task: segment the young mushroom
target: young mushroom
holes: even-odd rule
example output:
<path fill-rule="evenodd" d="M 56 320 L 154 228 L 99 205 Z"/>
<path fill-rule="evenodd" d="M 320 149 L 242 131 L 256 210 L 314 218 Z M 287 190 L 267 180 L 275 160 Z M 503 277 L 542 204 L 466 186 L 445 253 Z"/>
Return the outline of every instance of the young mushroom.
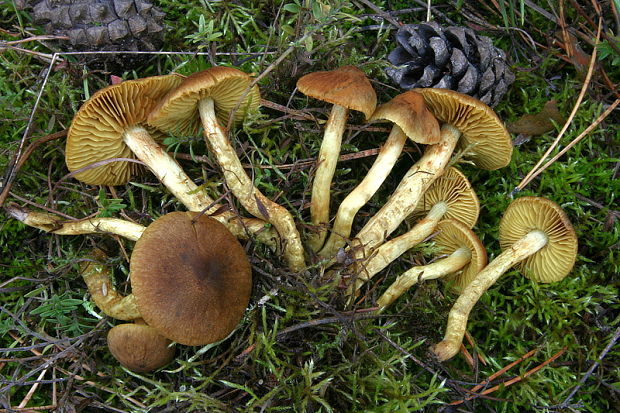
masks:
<path fill-rule="evenodd" d="M 359 264 L 360 270 L 350 291 L 355 294 L 363 284 L 385 268 L 404 253 L 429 237 L 436 229 L 439 222 L 445 218 L 452 218 L 465 224 L 468 228 L 472 228 L 477 221 L 480 209 L 478 198 L 467 178 L 457 168 L 451 167 L 439 178 L 435 181 L 424 194 L 412 213 L 411 217 L 423 217 L 411 229 L 404 234 L 386 242 L 377 248 L 371 257 Z"/>
<path fill-rule="evenodd" d="M 234 330 L 242 317 L 249 302 L 252 285 L 252 271 L 247 255 L 239 242 L 222 224 L 207 216 L 191 212 L 172 212 L 159 218 L 149 225 L 135 245 L 130 262 L 130 277 L 132 289 L 142 318 L 166 338 L 185 345 L 204 345 L 224 339 Z"/>
<path fill-rule="evenodd" d="M 190 210 L 199 211 L 207 209 L 207 213 L 215 213 L 220 207 L 188 177 L 179 165 L 154 139 L 159 132 L 146 125 L 147 116 L 170 90 L 181 83 L 183 76 L 173 74 L 134 80 L 128 80 L 105 88 L 96 92 L 81 107 L 74 117 L 68 132 L 66 147 L 66 162 L 69 170 L 75 173 L 75 178 L 92 185 L 122 185 L 127 183 L 132 175 L 136 173 L 139 164 L 125 161 L 115 161 L 89 168 L 91 164 L 116 158 L 136 158 L 146 164 L 156 177 L 170 190 L 172 194 Z M 259 241 L 273 244 L 275 236 L 270 230 L 265 229 L 265 221 L 253 219 L 241 220 L 230 211 L 226 211 L 213 217 L 224 223 L 238 237 L 247 239 L 247 232 L 256 233 Z"/>
<path fill-rule="evenodd" d="M 226 182 L 231 191 L 245 209 L 253 215 L 269 222 L 275 227 L 283 244 L 283 254 L 291 270 L 299 271 L 305 268 L 304 253 L 300 235 L 291 214 L 283 207 L 267 198 L 253 183 L 243 167 L 228 137 L 228 131 L 225 127 L 228 123 L 230 114 L 234 109 L 234 122 L 243 119 L 247 113 L 258 108 L 260 98 L 258 86 L 252 85 L 252 78 L 247 74 L 237 69 L 219 66 L 190 75 L 164 98 L 150 115 L 148 120 L 149 124 L 173 134 L 197 134 L 202 124 L 206 142 L 221 168 Z"/>
<path fill-rule="evenodd" d="M 433 351 L 441 361 L 448 360 L 457 353 L 464 337 L 469 314 L 483 293 L 498 280 L 500 276 L 513 266 L 517 265 L 525 276 L 535 281 L 548 283 L 562 280 L 571 270 L 575 262 L 577 251 L 577 238 L 569 219 L 559 205 L 545 198 L 535 197 L 522 197 L 511 203 L 501 220 L 499 231 L 500 245 L 503 251 L 481 271 L 475 277 L 464 289 L 454 304 L 449 314 L 446 332 L 443 340 L 433 347 Z"/>
<path fill-rule="evenodd" d="M 107 336 L 107 340 L 109 351 L 120 364 L 130 370 L 139 373 L 147 373 L 163 367 L 172 361 L 175 351 L 172 341 L 160 335 L 157 330 L 147 325 L 141 320 L 136 320 L 136 322 L 117 325 L 109 330 Z"/>
<path fill-rule="evenodd" d="M 356 258 L 365 258 L 393 232 L 407 216 L 411 214 L 428 187 L 441 176 L 448 163 L 455 148 L 462 148 L 465 156 L 483 169 L 496 169 L 506 166 L 510 161 L 512 150 L 512 141 L 504 125 L 491 108 L 474 98 L 450 90 L 442 89 L 413 89 L 423 95 L 426 103 L 430 110 L 442 124 L 440 142 L 427 147 L 423 155 L 408 171 L 395 191 L 384 205 L 367 223 L 356 236 L 356 241 L 361 247 L 356 254 Z"/>
<path fill-rule="evenodd" d="M 297 87 L 299 91 L 308 96 L 333 104 L 330 115 L 325 125 L 325 130 L 317 161 L 317 166 L 312 187 L 311 202 L 311 222 L 319 229 L 307 242 L 314 252 L 320 250 L 326 237 L 329 218 L 331 185 L 340 151 L 342 138 L 350 110 L 361 111 L 368 120 L 375 109 L 377 101 L 376 94 L 370 82 L 364 72 L 353 66 L 344 66 L 334 70 L 309 73 L 297 80 Z"/>
<path fill-rule="evenodd" d="M 369 120 L 371 122 L 377 120 L 388 120 L 394 123 L 390 133 L 386 141 L 382 146 L 376 159 L 365 177 L 347 196 L 339 206 L 330 236 L 319 253 L 322 258 L 331 258 L 343 246 L 350 235 L 354 217 L 357 213 L 377 191 L 390 173 L 399 157 L 408 138 L 415 142 L 425 144 L 435 144 L 439 139 L 440 132 L 438 122 L 426 107 L 423 96 L 411 90 L 397 96 L 388 102 L 378 107 Z"/>
<path fill-rule="evenodd" d="M 424 280 L 443 278 L 447 282 L 452 282 L 455 289 L 461 291 L 487 263 L 487 257 L 486 250 L 477 236 L 468 226 L 455 219 L 445 219 L 438 224 L 437 228 L 438 234 L 432 239 L 439 249 L 438 253 L 446 256 L 426 265 L 413 267 L 402 274 L 393 282 L 377 301 L 377 305 L 382 309 L 388 306 L 415 284 Z"/>

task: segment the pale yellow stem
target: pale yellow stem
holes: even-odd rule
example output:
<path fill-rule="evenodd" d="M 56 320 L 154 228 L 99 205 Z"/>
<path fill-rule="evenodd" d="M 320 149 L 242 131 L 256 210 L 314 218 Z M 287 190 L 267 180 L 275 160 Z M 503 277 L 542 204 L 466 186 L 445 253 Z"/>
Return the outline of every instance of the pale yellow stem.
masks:
<path fill-rule="evenodd" d="M 335 104 L 332 108 L 330 115 L 325 125 L 325 130 L 317 161 L 317 166 L 313 180 L 310 211 L 311 211 L 311 222 L 316 228 L 317 232 L 313 233 L 308 239 L 308 244 L 313 251 L 318 251 L 322 246 L 325 240 L 327 232 L 327 227 L 329 220 L 331 186 L 340 152 L 341 142 L 349 112 L 349 108 Z"/>
<path fill-rule="evenodd" d="M 91 295 L 93 302 L 107 315 L 113 318 L 121 320 L 133 320 L 141 317 L 135 298 L 133 294 L 122 296 L 112 285 L 110 270 L 100 262 L 107 257 L 101 250 L 96 249 L 91 253 L 92 257 L 81 266 L 81 273 Z"/>
<path fill-rule="evenodd" d="M 199 102 L 199 110 L 204 130 L 206 141 L 221 168 L 226 182 L 231 191 L 247 211 L 257 217 L 265 220 L 273 225 L 278 233 L 283 244 L 283 255 L 291 271 L 302 271 L 305 267 L 304 253 L 300 235 L 296 227 L 292 215 L 283 207 L 269 199 L 256 188 L 244 169 L 223 128 L 219 125 L 215 112 L 213 99 L 205 98 Z"/>
<path fill-rule="evenodd" d="M 355 282 L 350 290 L 350 294 L 356 294 L 361 286 L 385 268 L 399 257 L 405 252 L 422 242 L 432 234 L 448 209 L 448 205 L 444 202 L 439 202 L 431 208 L 425 217 L 406 233 L 387 242 L 378 247 L 370 258 L 360 264 L 361 270 Z"/>
<path fill-rule="evenodd" d="M 441 139 L 437 144 L 428 146 L 424 154 L 409 170 L 403 178 L 395 191 L 384 205 L 368 222 L 356 236 L 356 241 L 361 247 L 356 254 L 356 258 L 361 259 L 368 256 L 370 252 L 384 241 L 400 224 L 408 216 L 412 213 L 421 197 L 434 181 L 442 175 L 448 163 L 460 136 L 460 132 L 455 128 L 449 125 L 443 125 L 441 129 Z"/>
<path fill-rule="evenodd" d="M 534 254 L 547 244 L 548 238 L 544 232 L 537 230 L 533 230 L 500 254 L 479 273 L 464 289 L 454 304 L 449 314 L 445 336 L 443 340 L 433 347 L 433 351 L 442 362 L 449 359 L 458 353 L 463 338 L 465 333 L 469 314 L 484 292 L 498 280 L 500 276 L 515 264 Z"/>
<path fill-rule="evenodd" d="M 37 228 L 44 231 L 60 235 L 76 235 L 96 233 L 104 233 L 118 235 L 133 241 L 137 241 L 139 239 L 146 227 L 125 220 L 114 218 L 92 218 L 81 220 L 71 221 L 67 221 L 56 215 L 48 213 L 31 211 L 27 209 L 12 204 L 4 208 L 10 216 L 20 221 L 29 226 Z"/>
<path fill-rule="evenodd" d="M 128 129 L 123 136 L 124 141 L 138 159 L 145 163 L 158 180 L 184 205 L 191 211 L 200 212 L 204 210 L 208 216 L 222 207 L 218 204 L 191 180 L 176 161 L 159 145 L 153 139 L 146 129 L 140 126 L 135 126 Z M 265 221 L 252 218 L 239 218 L 231 211 L 224 211 L 212 217 L 225 225 L 238 238 L 247 239 L 249 234 L 254 234 L 259 242 L 266 244 L 272 249 L 276 249 L 277 243 L 277 235 L 271 230 L 265 227 Z"/>
<path fill-rule="evenodd" d="M 386 307 L 392 303 L 414 285 L 421 281 L 439 278 L 454 273 L 462 268 L 470 262 L 471 258 L 471 250 L 465 247 L 460 247 L 447 257 L 427 265 L 413 267 L 399 276 L 381 296 L 377 301 L 377 305 L 382 309 Z"/>
<path fill-rule="evenodd" d="M 388 176 L 399 157 L 406 142 L 407 137 L 400 127 L 394 125 L 385 143 L 381 148 L 377 157 L 367 174 L 364 178 L 343 201 L 340 205 L 337 213 L 331 234 L 319 254 L 323 258 L 332 258 L 340 248 L 345 245 L 346 240 L 350 237 L 353 221 L 356 214 L 368 201 L 376 192 Z"/>

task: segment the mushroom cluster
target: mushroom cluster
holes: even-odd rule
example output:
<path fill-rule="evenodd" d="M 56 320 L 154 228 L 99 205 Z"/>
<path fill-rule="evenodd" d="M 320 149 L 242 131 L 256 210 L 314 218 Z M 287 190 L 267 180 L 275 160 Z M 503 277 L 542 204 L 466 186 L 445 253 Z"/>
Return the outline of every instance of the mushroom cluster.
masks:
<path fill-rule="evenodd" d="M 382 311 L 415 284 L 428 279 L 442 278 L 461 293 L 449 316 L 446 338 L 432 349 L 442 361 L 454 356 L 462 340 L 468 315 L 477 300 L 507 268 L 520 262 L 527 276 L 545 283 L 559 280 L 568 274 L 575 258 L 576 240 L 568 219 L 557 205 L 543 198 L 527 197 L 514 201 L 500 225 L 501 246 L 507 250 L 487 265 L 486 250 L 473 231 L 480 212 L 478 197 L 464 174 L 450 164 L 463 158 L 483 169 L 496 170 L 509 164 L 512 151 L 511 138 L 498 116 L 485 104 L 461 93 L 443 89 L 413 89 L 377 106 L 377 95 L 363 71 L 351 66 L 307 74 L 297 81 L 299 92 L 333 105 L 325 126 L 311 189 L 310 224 L 300 225 L 291 212 L 262 193 L 240 161 L 229 134 L 231 127 L 259 108 L 261 94 L 252 76 L 234 68 L 218 66 L 185 77 L 174 74 L 122 82 L 97 92 L 78 110 L 67 136 L 66 163 L 73 177 L 90 185 L 124 185 L 145 166 L 189 211 L 170 212 L 145 227 L 117 218 L 93 218 L 66 222 L 53 214 L 31 211 L 13 204 L 5 208 L 10 215 L 28 225 L 56 234 L 73 235 L 100 232 L 115 234 L 136 242 L 130 260 L 131 294 L 124 296 L 115 290 L 103 263 L 106 253 L 95 249 L 81 271 L 95 304 L 108 316 L 133 323 L 115 326 L 108 334 L 110 352 L 127 368 L 142 372 L 159 368 L 173 359 L 173 344 L 201 345 L 224 340 L 237 326 L 249 302 L 252 285 L 252 270 L 240 240 L 251 238 L 270 247 L 294 273 L 304 271 L 309 261 L 322 265 L 326 274 L 347 281 L 347 296 L 354 298 L 365 283 L 409 250 L 427 240 L 435 242 L 437 261 L 407 270 L 386 289 L 376 303 Z M 367 122 L 392 122 L 392 126 L 366 176 L 342 201 L 331 219 L 331 187 L 350 110 L 362 112 Z M 172 134 L 195 135 L 201 133 L 219 167 L 225 183 L 243 210 L 253 217 L 242 217 L 220 204 L 185 173 L 160 144 L 162 137 Z M 352 236 L 356 215 L 387 180 L 409 139 L 426 147 L 422 155 L 414 162 L 383 206 Z M 407 230 L 402 230 L 404 221 L 414 222 Z"/>

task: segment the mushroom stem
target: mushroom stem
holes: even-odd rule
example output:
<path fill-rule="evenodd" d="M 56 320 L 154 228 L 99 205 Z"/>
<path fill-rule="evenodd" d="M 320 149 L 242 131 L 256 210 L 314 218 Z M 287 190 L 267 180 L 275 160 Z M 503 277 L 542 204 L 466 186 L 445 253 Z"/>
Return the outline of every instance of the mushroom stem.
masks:
<path fill-rule="evenodd" d="M 31 211 L 13 204 L 6 206 L 5 209 L 10 216 L 29 226 L 37 228 L 50 233 L 61 235 L 76 235 L 96 233 L 108 233 L 118 235 L 130 240 L 135 241 L 139 239 L 145 229 L 144 226 L 120 219 L 112 218 L 92 218 L 74 221 L 65 221 L 60 217 L 56 215 L 48 213 Z"/>
<path fill-rule="evenodd" d="M 357 240 L 362 247 L 356 254 L 357 259 L 365 256 L 395 230 L 405 218 L 412 213 L 423 194 L 435 180 L 441 176 L 448 163 L 461 134 L 458 129 L 448 124 L 444 124 L 441 128 L 441 137 L 438 143 L 427 147 L 424 154 L 409 170 L 401 181 L 397 188 L 384 205 L 368 222 L 356 236 Z"/>
<path fill-rule="evenodd" d="M 481 271 L 476 276 L 464 289 L 457 299 L 449 313 L 446 332 L 443 340 L 434 346 L 432 350 L 442 362 L 449 359 L 458 353 L 466 328 L 469 315 L 472 309 L 484 292 L 497 281 L 499 277 L 515 264 L 534 254 L 545 246 L 548 241 L 548 237 L 542 230 L 532 230 L 499 255 Z"/>
<path fill-rule="evenodd" d="M 330 258 L 337 252 L 339 248 L 345 245 L 346 240 L 350 237 L 353 220 L 357 213 L 368 201 L 376 192 L 385 180 L 395 164 L 402 151 L 407 139 L 406 135 L 399 126 L 394 125 L 385 143 L 381 148 L 377 158 L 364 178 L 343 201 L 340 205 L 337 213 L 331 234 L 319 254 L 322 258 Z"/>
<path fill-rule="evenodd" d="M 111 281 L 110 272 L 107 266 L 103 265 L 100 261 L 106 258 L 106 254 L 96 248 L 91 254 L 91 258 L 81 266 L 81 274 L 87 286 L 92 299 L 99 309 L 109 316 L 116 319 L 123 320 L 133 320 L 141 317 L 135 298 L 133 294 L 122 296 L 114 287 Z"/>
<path fill-rule="evenodd" d="M 200 115 L 207 143 L 217 160 L 222 170 L 225 180 L 231 191 L 248 212 L 273 224 L 283 243 L 283 254 L 291 271 L 300 271 L 305 268 L 304 253 L 300 235 L 296 227 L 292 215 L 284 208 L 266 197 L 253 185 L 252 181 L 243 168 L 225 132 L 218 122 L 215 112 L 213 99 L 208 97 L 201 100 L 198 105 Z"/>
<path fill-rule="evenodd" d="M 350 291 L 351 294 L 355 294 L 363 284 L 369 280 L 408 250 L 422 242 L 431 235 L 448 210 L 448 206 L 446 202 L 439 202 L 431 208 L 425 217 L 406 233 L 382 244 L 365 263 L 362 264 L 363 268 L 356 280 Z"/>
<path fill-rule="evenodd" d="M 447 257 L 436 261 L 427 265 L 413 267 L 399 276 L 381 296 L 377 302 L 378 306 L 382 309 L 386 307 L 392 303 L 412 286 L 421 281 L 439 278 L 457 271 L 470 262 L 472 256 L 470 248 L 460 247 Z"/>
<path fill-rule="evenodd" d="M 222 205 L 219 205 L 190 179 L 177 162 L 159 145 L 153 139 L 146 129 L 140 126 L 133 126 L 125 131 L 123 138 L 125 143 L 140 161 L 145 163 L 162 184 L 168 188 L 175 197 L 191 211 L 196 212 L 206 211 L 208 215 L 215 213 Z M 276 250 L 276 235 L 265 227 L 265 221 L 256 219 L 239 219 L 230 210 L 211 216 L 225 225 L 237 238 L 248 239 L 248 233 L 255 235 L 258 241 Z"/>
<path fill-rule="evenodd" d="M 318 157 L 316 170 L 312 187 L 311 202 L 310 208 L 311 214 L 311 223 L 317 227 L 317 232 L 308 238 L 308 244 L 313 251 L 318 251 L 323 246 L 327 233 L 327 225 L 329 221 L 330 199 L 331 184 L 335 171 L 340 151 L 342 138 L 350 109 L 334 103 L 329 117 L 325 125 L 325 130 Z"/>

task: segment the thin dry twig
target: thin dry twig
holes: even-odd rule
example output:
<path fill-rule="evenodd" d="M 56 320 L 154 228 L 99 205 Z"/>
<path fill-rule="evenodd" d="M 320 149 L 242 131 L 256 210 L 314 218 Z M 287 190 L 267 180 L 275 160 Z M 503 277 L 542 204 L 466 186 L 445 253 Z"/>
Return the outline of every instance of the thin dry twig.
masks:
<path fill-rule="evenodd" d="M 593 50 L 589 64 L 588 71 L 579 95 L 571 113 L 555 140 L 536 164 L 517 186 L 512 191 L 511 196 L 522 190 L 533 178 L 534 174 L 538 174 L 543 171 L 538 170 L 545 160 L 557 146 L 570 125 L 576 114 L 588 88 L 592 77 L 594 67 L 596 62 L 597 50 L 596 46 Z M 600 38 L 603 18 L 600 15 L 595 45 L 598 45 Z"/>

